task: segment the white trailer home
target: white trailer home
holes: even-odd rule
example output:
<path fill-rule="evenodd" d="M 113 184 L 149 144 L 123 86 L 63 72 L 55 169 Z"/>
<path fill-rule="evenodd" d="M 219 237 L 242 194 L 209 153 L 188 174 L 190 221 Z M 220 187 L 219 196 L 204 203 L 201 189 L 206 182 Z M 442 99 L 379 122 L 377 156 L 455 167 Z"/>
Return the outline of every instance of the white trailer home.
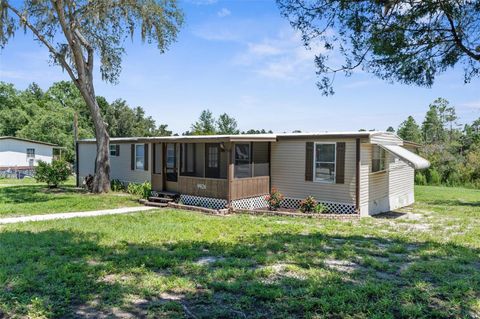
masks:
<path fill-rule="evenodd" d="M 50 163 L 54 157 L 55 152 L 60 149 L 57 145 L 49 143 L 25 139 L 16 137 L 6 136 L 0 136 L 0 169 L 4 170 L 9 169 L 30 169 L 37 165 L 38 161 L 44 161 Z"/>
<path fill-rule="evenodd" d="M 300 201 L 310 195 L 323 204 L 333 213 L 372 215 L 409 205 L 414 202 L 414 169 L 424 169 L 429 166 L 429 162 L 403 147 L 404 142 L 394 134 L 386 132 L 327 132 L 321 133 L 191 136 L 112 138 L 110 146 L 111 177 L 127 183 L 150 181 L 154 192 L 178 193 L 183 203 L 214 208 L 254 209 L 266 207 L 265 195 L 274 187 L 286 196 L 283 205 L 287 208 L 298 208 Z M 78 175 L 80 179 L 93 173 L 96 149 L 95 140 L 81 140 L 78 145 Z"/>

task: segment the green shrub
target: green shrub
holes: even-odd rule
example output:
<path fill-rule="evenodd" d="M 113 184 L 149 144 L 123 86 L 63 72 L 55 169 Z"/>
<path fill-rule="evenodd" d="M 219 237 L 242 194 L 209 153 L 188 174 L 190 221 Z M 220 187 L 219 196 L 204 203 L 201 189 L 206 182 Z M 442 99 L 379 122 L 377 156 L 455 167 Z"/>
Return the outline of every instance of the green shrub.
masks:
<path fill-rule="evenodd" d="M 145 182 L 141 184 L 135 183 L 129 183 L 127 188 L 127 192 L 130 194 L 143 198 L 147 198 L 150 196 L 151 192 L 151 185 L 149 182 Z"/>
<path fill-rule="evenodd" d="M 457 172 L 453 172 L 451 173 L 450 173 L 446 180 L 446 185 L 454 187 L 460 186 L 464 183 L 462 183 L 460 174 L 456 173 Z"/>
<path fill-rule="evenodd" d="M 433 168 L 434 169 L 429 169 L 427 172 L 427 180 L 429 185 L 435 185 L 437 186 L 441 184 L 441 178 L 440 174 L 437 170 Z"/>
<path fill-rule="evenodd" d="M 313 196 L 309 196 L 300 202 L 300 211 L 302 211 L 304 213 L 308 213 L 313 212 L 318 203 L 314 198 Z"/>
<path fill-rule="evenodd" d="M 426 177 L 423 173 L 419 172 L 418 171 L 415 175 L 415 184 L 418 185 L 427 185 L 427 181 Z"/>
<path fill-rule="evenodd" d="M 317 213 L 328 213 L 328 207 L 325 205 L 321 203 L 318 203 L 314 208 L 314 212 Z"/>
<path fill-rule="evenodd" d="M 126 189 L 125 185 L 119 180 L 117 179 L 115 179 L 111 181 L 111 190 L 115 192 L 119 192 L 127 190 Z"/>
<path fill-rule="evenodd" d="M 43 161 L 39 161 L 38 165 L 35 169 L 34 177 L 37 182 L 45 182 L 51 188 L 55 188 L 59 185 L 68 180 L 68 177 L 72 174 L 70 166 L 66 161 L 60 160 L 53 160 L 52 163 L 47 163 Z"/>
<path fill-rule="evenodd" d="M 269 208 L 269 209 L 274 211 L 278 209 L 280 206 L 284 198 L 284 195 L 280 193 L 277 189 L 273 188 L 272 189 L 271 194 L 266 196 L 266 201 L 268 202 Z"/>

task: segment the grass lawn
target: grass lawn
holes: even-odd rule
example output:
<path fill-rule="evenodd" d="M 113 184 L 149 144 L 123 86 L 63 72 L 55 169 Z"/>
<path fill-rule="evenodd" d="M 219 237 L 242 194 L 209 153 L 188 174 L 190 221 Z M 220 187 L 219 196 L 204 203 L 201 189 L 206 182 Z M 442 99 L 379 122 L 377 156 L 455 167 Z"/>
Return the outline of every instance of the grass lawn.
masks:
<path fill-rule="evenodd" d="M 72 179 L 58 189 L 48 189 L 45 184 L 37 183 L 32 179 L 14 180 L 16 179 L 0 179 L 0 218 L 5 217 L 57 213 L 95 210 L 116 208 L 139 205 L 135 198 L 129 195 L 116 193 L 112 193 L 104 195 L 94 195 L 86 193 L 82 190 L 74 187 L 74 182 Z"/>
<path fill-rule="evenodd" d="M 448 188 L 418 187 L 418 204 L 405 210 L 406 214 L 392 213 L 387 216 L 350 221 L 319 220 L 241 215 L 220 217 L 176 210 L 159 210 L 128 215 L 63 220 L 0 226 L 0 317 L 63 318 L 349 318 L 467 318 L 480 316 L 480 191 Z"/>

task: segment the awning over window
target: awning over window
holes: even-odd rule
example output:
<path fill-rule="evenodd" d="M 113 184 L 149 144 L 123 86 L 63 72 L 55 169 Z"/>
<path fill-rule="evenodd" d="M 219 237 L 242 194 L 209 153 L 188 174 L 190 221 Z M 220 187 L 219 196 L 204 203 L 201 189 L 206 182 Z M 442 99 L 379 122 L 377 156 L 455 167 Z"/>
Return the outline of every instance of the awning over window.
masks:
<path fill-rule="evenodd" d="M 425 169 L 429 167 L 430 165 L 429 161 L 421 157 L 398 145 L 383 145 L 379 144 L 379 146 L 410 164 L 413 168 L 418 169 Z"/>

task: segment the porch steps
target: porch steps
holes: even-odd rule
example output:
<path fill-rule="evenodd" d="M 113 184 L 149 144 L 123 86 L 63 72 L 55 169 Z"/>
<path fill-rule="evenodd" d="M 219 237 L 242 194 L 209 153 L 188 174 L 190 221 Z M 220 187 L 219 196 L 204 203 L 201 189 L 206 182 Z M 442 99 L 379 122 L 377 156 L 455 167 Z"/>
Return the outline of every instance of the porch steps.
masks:
<path fill-rule="evenodd" d="M 168 205 L 167 203 L 157 202 L 147 201 L 143 204 L 146 206 L 155 207 L 164 208 L 162 207 L 167 207 Z"/>
<path fill-rule="evenodd" d="M 172 198 L 168 197 L 150 197 L 147 199 L 151 202 L 156 202 L 165 203 L 172 202 L 173 200 Z"/>

